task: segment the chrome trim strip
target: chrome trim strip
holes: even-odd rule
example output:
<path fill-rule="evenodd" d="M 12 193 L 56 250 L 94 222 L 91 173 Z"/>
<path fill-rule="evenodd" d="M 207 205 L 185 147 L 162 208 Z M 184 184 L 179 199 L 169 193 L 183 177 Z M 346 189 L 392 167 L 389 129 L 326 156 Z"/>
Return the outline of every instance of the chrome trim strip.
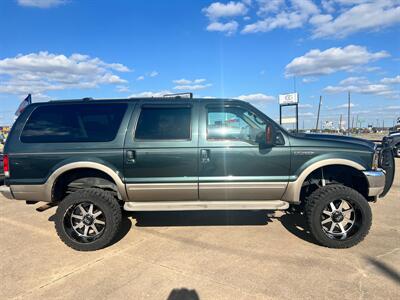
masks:
<path fill-rule="evenodd" d="M 225 201 L 171 201 L 149 202 L 126 202 L 124 205 L 124 210 L 131 211 L 169 211 L 202 210 L 256 210 L 260 209 L 273 210 L 284 210 L 290 207 L 288 203 L 280 200 L 260 201 Z"/>

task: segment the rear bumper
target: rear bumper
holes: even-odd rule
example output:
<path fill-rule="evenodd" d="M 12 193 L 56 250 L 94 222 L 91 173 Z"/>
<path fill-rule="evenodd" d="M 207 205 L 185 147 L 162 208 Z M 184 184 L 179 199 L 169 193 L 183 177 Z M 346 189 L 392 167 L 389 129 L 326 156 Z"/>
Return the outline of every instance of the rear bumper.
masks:
<path fill-rule="evenodd" d="M 10 187 L 3 185 L 4 186 L 0 186 L 0 194 L 2 194 L 5 198 L 10 199 L 15 199 L 11 189 Z"/>
<path fill-rule="evenodd" d="M 386 179 L 386 175 L 384 170 L 377 170 L 375 171 L 365 171 L 363 172 L 368 181 L 369 185 L 369 189 L 368 196 L 378 196 L 383 193 L 385 186 Z"/>

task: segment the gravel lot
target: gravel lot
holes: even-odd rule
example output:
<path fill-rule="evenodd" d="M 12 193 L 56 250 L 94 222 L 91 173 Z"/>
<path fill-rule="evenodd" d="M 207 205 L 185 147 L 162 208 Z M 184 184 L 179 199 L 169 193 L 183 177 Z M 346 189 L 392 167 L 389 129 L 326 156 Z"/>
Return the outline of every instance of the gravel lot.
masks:
<path fill-rule="evenodd" d="M 304 226 L 302 219 L 282 213 L 273 214 L 265 211 L 179 212 L 126 214 L 120 240 L 106 249 L 89 253 L 76 252 L 63 245 L 55 234 L 53 219 L 55 207 L 39 214 L 35 209 L 41 205 L 28 206 L 23 202 L 0 199 L 0 299 L 16 298 L 21 299 L 111 299 L 291 299 L 295 298 L 364 299 L 400 299 L 400 176 L 397 175 L 390 194 L 372 205 L 374 217 L 371 232 L 364 242 L 354 248 L 343 250 L 332 250 L 315 245 Z M 397 158 L 397 174 L 400 174 L 400 160 Z"/>

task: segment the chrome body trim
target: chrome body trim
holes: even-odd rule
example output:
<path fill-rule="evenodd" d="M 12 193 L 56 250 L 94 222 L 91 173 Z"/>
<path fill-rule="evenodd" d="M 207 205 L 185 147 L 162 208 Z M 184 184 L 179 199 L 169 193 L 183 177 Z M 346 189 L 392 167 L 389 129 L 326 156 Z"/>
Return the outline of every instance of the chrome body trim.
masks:
<path fill-rule="evenodd" d="M 377 196 L 381 194 L 384 191 L 385 185 L 386 176 L 384 170 L 378 169 L 374 171 L 363 171 L 364 174 L 369 184 L 369 191 L 368 196 Z"/>
<path fill-rule="evenodd" d="M 272 200 L 268 201 L 171 201 L 149 202 L 126 202 L 124 205 L 124 210 L 131 211 L 174 211 L 197 210 L 257 210 L 261 209 L 270 210 L 284 210 L 289 207 L 289 203 L 279 200 Z"/>
<path fill-rule="evenodd" d="M 344 159 L 326 159 L 317 162 L 309 166 L 304 170 L 301 173 L 296 180 L 289 183 L 285 192 L 281 200 L 291 203 L 295 203 L 297 204 L 301 202 L 300 195 L 301 189 L 304 182 L 308 175 L 312 173 L 315 170 L 325 166 L 334 165 L 342 165 L 355 168 L 360 171 L 364 171 L 366 169 L 362 165 L 356 162 L 350 160 Z"/>
<path fill-rule="evenodd" d="M 141 183 L 139 184 L 127 184 L 126 187 L 129 200 L 127 201 L 164 201 L 173 200 L 177 201 L 188 200 L 198 200 L 198 183 Z"/>
<path fill-rule="evenodd" d="M 284 193 L 287 186 L 287 182 L 210 182 L 208 183 L 199 183 L 199 196 L 200 200 L 271 200 L 280 199 Z"/>
<path fill-rule="evenodd" d="M 7 186 L 3 185 L 1 186 L 0 187 L 0 192 L 5 198 L 10 199 L 15 199 L 12 192 L 11 188 Z"/>

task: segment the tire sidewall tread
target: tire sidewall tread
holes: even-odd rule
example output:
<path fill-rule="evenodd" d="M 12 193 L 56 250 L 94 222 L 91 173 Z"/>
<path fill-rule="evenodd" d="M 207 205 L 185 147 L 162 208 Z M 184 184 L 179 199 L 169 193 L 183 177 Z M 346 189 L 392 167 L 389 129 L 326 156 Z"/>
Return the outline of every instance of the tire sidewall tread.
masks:
<path fill-rule="evenodd" d="M 122 217 L 121 208 L 116 199 L 111 192 L 96 188 L 89 188 L 74 192 L 64 198 L 57 207 L 55 218 L 55 229 L 60 239 L 68 246 L 79 251 L 93 251 L 101 249 L 109 245 L 115 238 L 120 228 Z M 64 226 L 64 216 L 70 206 L 85 201 L 91 202 L 100 208 L 105 215 L 106 221 L 106 227 L 101 237 L 90 243 L 81 243 L 71 238 L 66 232 Z"/>
<path fill-rule="evenodd" d="M 325 186 L 316 190 L 308 197 L 305 208 L 307 223 L 312 234 L 319 244 L 331 248 L 349 248 L 361 242 L 368 233 L 372 223 L 372 212 L 367 200 L 358 191 L 346 186 L 338 184 L 334 184 Z M 344 240 L 335 240 L 328 237 L 323 231 L 320 221 L 322 210 L 332 201 L 337 200 L 338 199 L 342 199 L 356 203 L 362 214 L 363 222 L 359 230 L 352 236 Z"/>

